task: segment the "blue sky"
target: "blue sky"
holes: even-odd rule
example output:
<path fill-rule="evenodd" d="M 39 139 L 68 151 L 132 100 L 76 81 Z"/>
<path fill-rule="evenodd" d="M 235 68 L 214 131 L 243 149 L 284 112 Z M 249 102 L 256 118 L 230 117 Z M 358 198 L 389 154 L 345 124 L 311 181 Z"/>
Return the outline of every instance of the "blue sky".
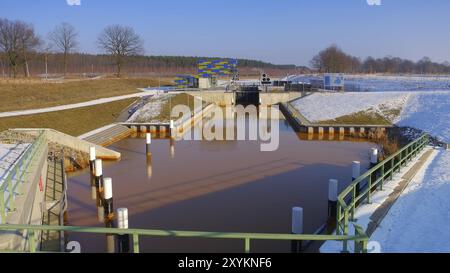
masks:
<path fill-rule="evenodd" d="M 347 52 L 360 57 L 372 56 L 379 57 L 390 55 L 417 60 L 426 55 L 435 61 L 442 62 L 450 59 L 448 27 L 450 26 L 450 0 L 382 0 L 382 6 L 369 6 L 366 0 L 190 0 L 81 0 L 81 6 L 69 6 L 65 0 L 0 0 L 0 17 L 11 19 L 19 19 L 33 24 L 41 36 L 45 38 L 48 32 L 61 22 L 67 22 L 75 26 L 79 33 L 80 51 L 94 53 L 98 52 L 95 42 L 99 32 L 106 26 L 112 24 L 121 24 L 134 27 L 145 41 L 146 55 L 157 55 L 219 56 L 258 59 L 279 64 L 308 65 L 313 55 L 334 42 Z"/>

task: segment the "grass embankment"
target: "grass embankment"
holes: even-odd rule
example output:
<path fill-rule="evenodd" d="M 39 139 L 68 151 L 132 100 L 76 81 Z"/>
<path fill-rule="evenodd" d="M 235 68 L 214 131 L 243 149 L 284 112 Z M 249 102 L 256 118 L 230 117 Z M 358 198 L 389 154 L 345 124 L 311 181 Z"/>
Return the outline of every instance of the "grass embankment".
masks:
<path fill-rule="evenodd" d="M 319 121 L 318 124 L 334 124 L 367 125 L 391 125 L 393 120 L 400 115 L 401 109 L 380 108 L 381 114 L 370 109 L 347 115 L 336 118 L 337 119 Z"/>
<path fill-rule="evenodd" d="M 162 107 L 161 113 L 160 114 L 157 118 L 162 121 L 170 121 L 170 114 L 173 108 L 178 105 L 185 105 L 189 107 L 192 112 L 194 108 L 194 102 L 195 98 L 189 94 L 183 93 L 182 94 L 178 94 L 174 96 L 173 96 L 168 100 L 165 103 Z"/>
<path fill-rule="evenodd" d="M 4 118 L 0 118 L 0 131 L 1 131 L 11 128 L 51 128 L 66 133 L 70 135 L 77 136 L 90 131 L 114 122 L 121 112 L 136 99 L 128 99 L 119 101 L 103 104 L 93 106 L 54 112 L 31 115 Z"/>
<path fill-rule="evenodd" d="M 131 120 L 133 122 L 169 122 L 171 118 L 170 114 L 172 110 L 175 106 L 180 105 L 189 106 L 191 112 L 194 108 L 194 104 L 195 98 L 187 93 L 175 94 L 177 95 L 169 94 L 165 94 L 151 98 L 141 109 L 138 113 L 133 116 Z"/>
<path fill-rule="evenodd" d="M 106 79 L 78 80 L 69 80 L 62 82 L 51 82 L 35 79 L 0 79 L 0 112 L 49 107 L 68 104 L 75 103 L 108 97 L 124 95 L 138 92 L 136 88 L 141 88 L 151 86 L 158 86 L 158 84 L 166 85 L 170 83 L 168 79 L 160 81 L 156 78 L 104 78 Z"/>

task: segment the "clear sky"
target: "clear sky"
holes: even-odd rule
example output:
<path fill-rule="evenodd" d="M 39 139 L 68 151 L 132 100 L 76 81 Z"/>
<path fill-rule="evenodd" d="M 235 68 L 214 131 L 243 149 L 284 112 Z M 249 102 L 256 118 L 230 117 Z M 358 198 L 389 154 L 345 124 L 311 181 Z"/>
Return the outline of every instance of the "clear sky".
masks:
<path fill-rule="evenodd" d="M 99 52 L 94 42 L 100 31 L 106 26 L 112 24 L 132 25 L 145 41 L 146 55 L 157 55 L 217 56 L 256 59 L 282 64 L 308 65 L 313 55 L 330 44 L 335 43 L 348 53 L 361 57 L 371 56 L 380 57 L 390 55 L 417 60 L 426 55 L 437 62 L 450 61 L 450 37 L 449 33 L 450 21 L 450 0 L 381 0 L 381 6 L 369 6 L 366 0 L 129 0 L 81 0 L 80 6 L 70 6 L 67 2 L 76 2 L 80 0 L 0 0 L 0 17 L 11 19 L 19 19 L 33 24 L 41 36 L 45 38 L 48 32 L 61 22 L 67 22 L 75 26 L 79 33 L 79 51 L 93 53 Z"/>

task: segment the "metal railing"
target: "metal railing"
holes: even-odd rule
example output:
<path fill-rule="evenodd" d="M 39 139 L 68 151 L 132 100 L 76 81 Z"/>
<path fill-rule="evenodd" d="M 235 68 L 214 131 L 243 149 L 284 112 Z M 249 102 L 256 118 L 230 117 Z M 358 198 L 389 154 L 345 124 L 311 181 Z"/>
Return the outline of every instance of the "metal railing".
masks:
<path fill-rule="evenodd" d="M 28 252 L 38 252 L 36 241 L 38 232 L 43 231 L 53 231 L 66 232 L 103 234 L 114 235 L 129 234 L 132 238 L 133 253 L 140 253 L 140 239 L 142 236 L 165 237 L 182 237 L 220 239 L 228 239 L 243 240 L 245 253 L 249 253 L 251 249 L 251 240 L 290 240 L 313 241 L 326 241 L 330 240 L 339 241 L 354 241 L 355 246 L 354 251 L 363 253 L 367 252 L 367 244 L 369 239 L 361 227 L 355 225 L 356 235 L 318 235 L 296 234 L 281 234 L 259 233 L 240 233 L 218 232 L 188 231 L 155 230 L 139 229 L 126 229 L 99 227 L 86 227 L 64 226 L 43 226 L 21 225 L 0 225 L 0 231 L 15 231 L 13 232 L 24 231 L 28 236 Z"/>
<path fill-rule="evenodd" d="M 27 181 L 28 181 L 29 169 L 31 165 L 39 155 L 44 146 L 43 144 L 46 142 L 45 131 L 40 131 L 35 141 L 26 148 L 21 155 L 9 169 L 5 171 L 4 177 L 0 183 L 0 217 L 2 225 L 6 222 L 7 213 L 12 212 L 15 210 L 14 204 L 16 195 L 20 194 L 19 190 L 19 186 Z"/>
<path fill-rule="evenodd" d="M 425 134 L 407 145 L 394 154 L 379 163 L 357 178 L 345 189 L 339 194 L 337 203 L 336 226 L 336 235 L 347 235 L 349 232 L 349 221 L 353 221 L 354 219 L 356 208 L 366 200 L 366 203 L 370 203 L 371 198 L 375 191 L 383 189 L 384 182 L 387 180 L 391 180 L 395 172 L 400 172 L 401 168 L 418 155 L 426 146 L 429 142 L 429 134 Z M 343 240 L 343 251 L 347 251 L 347 242 Z"/>

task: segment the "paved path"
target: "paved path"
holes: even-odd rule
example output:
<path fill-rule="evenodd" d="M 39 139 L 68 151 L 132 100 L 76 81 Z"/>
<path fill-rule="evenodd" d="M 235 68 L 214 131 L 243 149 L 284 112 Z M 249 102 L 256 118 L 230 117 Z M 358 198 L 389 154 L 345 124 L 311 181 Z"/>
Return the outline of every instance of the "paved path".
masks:
<path fill-rule="evenodd" d="M 53 226 L 64 225 L 62 216 L 65 211 L 61 211 L 61 202 L 64 202 L 65 180 L 62 161 L 57 159 L 53 160 L 48 160 L 47 180 L 45 194 L 45 202 L 47 205 L 48 211 L 44 212 L 42 221 L 43 225 L 51 225 Z M 61 249 L 61 245 L 62 233 L 55 231 L 47 231 L 42 233 L 41 242 L 41 250 L 46 251 L 59 252 Z"/>
<path fill-rule="evenodd" d="M 89 101 L 71 104 L 44 108 L 23 110 L 6 112 L 0 112 L 0 118 L 7 117 L 21 116 L 52 112 L 72 109 L 85 107 L 90 106 L 112 102 L 132 98 L 137 98 L 147 96 L 154 95 L 155 92 L 151 91 L 142 92 L 126 95 L 112 97 L 106 98 L 102 98 Z"/>

